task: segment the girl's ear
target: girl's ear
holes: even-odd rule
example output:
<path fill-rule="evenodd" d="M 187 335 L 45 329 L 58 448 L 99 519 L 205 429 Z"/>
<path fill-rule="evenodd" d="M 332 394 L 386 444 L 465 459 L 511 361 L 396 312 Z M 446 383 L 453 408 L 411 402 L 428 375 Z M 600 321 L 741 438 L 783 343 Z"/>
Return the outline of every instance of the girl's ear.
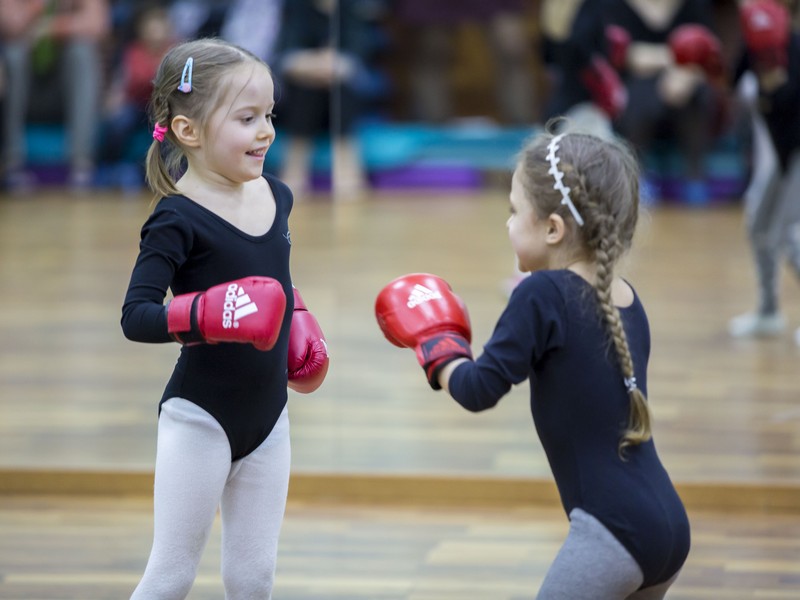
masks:
<path fill-rule="evenodd" d="M 184 147 L 197 148 L 200 144 L 200 133 L 197 126 L 193 120 L 183 115 L 177 115 L 172 120 L 170 125 L 173 133 L 179 143 Z"/>
<path fill-rule="evenodd" d="M 563 241 L 566 230 L 566 224 L 563 218 L 559 214 L 553 213 L 548 216 L 546 226 L 547 226 L 545 239 L 547 244 L 552 245 L 556 245 Z"/>

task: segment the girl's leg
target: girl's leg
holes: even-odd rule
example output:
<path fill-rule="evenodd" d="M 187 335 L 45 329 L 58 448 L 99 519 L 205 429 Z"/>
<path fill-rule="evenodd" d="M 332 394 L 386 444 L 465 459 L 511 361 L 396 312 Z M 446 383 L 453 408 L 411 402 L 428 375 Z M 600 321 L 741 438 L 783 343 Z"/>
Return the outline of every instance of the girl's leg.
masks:
<path fill-rule="evenodd" d="M 800 194 L 800 149 L 793 154 L 790 160 L 780 188 L 776 221 L 782 225 L 782 229 L 779 235 L 791 266 L 797 276 L 800 277 L 800 203 L 797 198 Z"/>
<path fill-rule="evenodd" d="M 230 445 L 226 435 L 217 421 L 197 405 L 181 398 L 172 398 L 164 403 L 159 417 L 154 498 L 154 536 L 152 550 L 142 579 L 133 594 L 132 600 L 169 600 L 185 598 L 193 584 L 198 564 L 213 524 L 224 485 L 230 471 Z"/>
<path fill-rule="evenodd" d="M 729 323 L 729 332 L 734 337 L 768 336 L 779 334 L 785 327 L 779 308 L 778 296 L 780 245 L 780 234 L 776 229 L 780 181 L 778 159 L 764 120 L 755 108 L 751 108 L 753 164 L 750 183 L 744 195 L 747 232 L 755 262 L 758 287 L 758 306 L 756 311 L 737 316 Z"/>
<path fill-rule="evenodd" d="M 677 579 L 679 573 L 676 573 L 671 579 L 664 583 L 653 586 L 640 590 L 629 596 L 626 600 L 664 600 L 666 593 L 671 586 Z"/>
<path fill-rule="evenodd" d="M 24 39 L 23 41 L 6 42 L 2 52 L 2 58 L 5 64 L 7 82 L 3 107 L 2 124 L 2 155 L 3 167 L 7 169 L 18 169 L 23 167 L 26 159 L 27 150 L 25 134 L 29 101 L 31 62 L 30 56 L 31 50 L 30 43 Z"/>
<path fill-rule="evenodd" d="M 542 600 L 625 600 L 640 587 L 644 578 L 640 568 L 634 559 L 616 538 L 594 517 L 580 509 L 574 509 L 570 514 L 570 527 L 568 535 L 553 564 L 548 571 L 536 598 Z"/>
<path fill-rule="evenodd" d="M 289 411 L 285 408 L 269 436 L 254 452 L 234 463 L 232 471 L 224 491 L 221 503 L 222 527 L 222 572 L 227 600 L 245 600 L 255 598 L 267 600 L 271 597 L 276 565 L 278 540 L 284 514 L 288 490 L 290 467 Z"/>
<path fill-rule="evenodd" d="M 97 116 L 99 112 L 102 83 L 102 62 L 98 46 L 95 42 L 74 40 L 69 42 L 64 50 L 65 70 L 67 121 L 70 149 L 70 165 L 74 184 L 87 185 L 95 163 L 98 123 Z"/>
<path fill-rule="evenodd" d="M 800 282 L 800 202 L 797 201 L 800 194 L 800 151 L 796 151 L 789 161 L 779 194 L 779 204 L 777 220 L 783 227 L 780 236 L 782 243 L 781 249 L 785 252 L 789 264 Z M 800 327 L 795 332 L 795 342 L 800 347 Z"/>

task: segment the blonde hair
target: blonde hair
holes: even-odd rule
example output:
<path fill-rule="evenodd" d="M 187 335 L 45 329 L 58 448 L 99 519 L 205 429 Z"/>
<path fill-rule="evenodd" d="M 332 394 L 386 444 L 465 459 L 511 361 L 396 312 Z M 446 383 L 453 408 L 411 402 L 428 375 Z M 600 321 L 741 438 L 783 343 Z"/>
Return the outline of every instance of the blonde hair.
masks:
<path fill-rule="evenodd" d="M 148 150 L 146 160 L 146 181 L 157 198 L 178 193 L 175 183 L 185 166 L 185 154 L 170 128 L 171 121 L 178 114 L 203 122 L 217 108 L 224 97 L 226 90 L 223 79 L 235 66 L 248 62 L 254 62 L 268 67 L 261 59 L 244 49 L 217 38 L 202 38 L 175 45 L 163 58 L 156 74 L 148 109 L 151 126 L 167 127 L 162 141 L 154 139 Z M 191 91 L 185 92 L 178 89 L 183 80 L 185 67 L 189 58 L 192 58 Z"/>
<path fill-rule="evenodd" d="M 569 191 L 571 200 L 583 221 L 582 227 L 574 219 L 559 190 L 554 188 L 554 176 L 549 172 L 548 145 L 554 137 L 549 131 L 535 137 L 522 151 L 519 161 L 519 171 L 526 194 L 538 216 L 543 219 L 554 213 L 562 216 L 568 227 L 568 233 L 581 247 L 581 251 L 596 262 L 597 270 L 595 289 L 600 311 L 615 351 L 630 400 L 629 422 L 618 447 L 621 455 L 626 447 L 641 444 L 651 438 L 651 419 L 647 401 L 642 391 L 634 385 L 635 375 L 633 360 L 620 314 L 611 297 L 611 285 L 614 278 L 614 269 L 621 256 L 630 248 L 638 219 L 639 205 L 639 164 L 633 152 L 623 141 L 602 139 L 589 133 L 569 133 L 558 141 L 558 169 L 564 173 L 563 184 Z"/>

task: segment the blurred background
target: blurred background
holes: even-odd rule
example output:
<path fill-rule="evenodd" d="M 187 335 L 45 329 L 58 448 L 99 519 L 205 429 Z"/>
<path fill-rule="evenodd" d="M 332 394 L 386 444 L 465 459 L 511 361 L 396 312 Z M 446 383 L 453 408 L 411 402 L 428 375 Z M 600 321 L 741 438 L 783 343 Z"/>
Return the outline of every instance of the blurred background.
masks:
<path fill-rule="evenodd" d="M 145 112 L 150 82 L 163 52 L 177 40 L 200 36 L 220 36 L 250 49 L 271 64 L 278 84 L 278 140 L 268 156 L 267 169 L 284 177 L 297 194 L 331 189 L 331 168 L 338 166 L 337 184 L 348 196 L 371 190 L 429 188 L 472 189 L 494 181 L 492 174 L 508 172 L 522 141 L 550 118 L 567 113 L 596 127 L 611 126 L 635 141 L 645 162 L 650 194 L 657 199 L 684 200 L 687 193 L 682 178 L 692 177 L 705 188 L 689 200 L 737 200 L 747 180 L 747 130 L 737 118 L 733 88 L 743 50 L 735 0 L 701 2 L 681 17 L 707 24 L 721 43 L 721 69 L 697 83 L 711 99 L 692 106 L 692 112 L 704 116 L 703 126 L 690 140 L 666 113 L 653 115 L 654 125 L 632 130 L 624 116 L 642 103 L 637 95 L 626 110 L 603 105 L 613 91 L 594 93 L 581 74 L 591 52 L 619 54 L 618 41 L 597 40 L 598 32 L 615 21 L 613 6 L 587 26 L 581 11 L 594 18 L 592 2 L 539 0 L 420 2 L 412 0 L 236 0 L 79 0 L 60 10 L 57 2 L 3 0 L 3 159 L 2 168 L 4 191 L 13 195 L 59 184 L 85 191 L 111 190 L 134 194 L 143 189 L 141 159 L 151 139 Z M 665 39 L 675 26 L 669 13 L 649 31 L 633 31 Z M 621 64 L 612 64 L 633 94 L 633 69 Z M 328 69 L 328 82 L 314 77 L 314 69 Z M 613 122 L 597 124 L 613 112 Z"/>

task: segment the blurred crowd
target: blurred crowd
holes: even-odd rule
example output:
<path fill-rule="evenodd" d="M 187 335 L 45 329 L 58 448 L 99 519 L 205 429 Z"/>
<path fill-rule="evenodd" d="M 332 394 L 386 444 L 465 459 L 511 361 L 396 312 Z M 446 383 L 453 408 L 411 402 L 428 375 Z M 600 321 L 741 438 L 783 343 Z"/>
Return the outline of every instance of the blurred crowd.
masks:
<path fill-rule="evenodd" d="M 316 138 L 329 135 L 336 185 L 346 192 L 362 190 L 370 184 L 355 132 L 365 118 L 452 126 L 461 117 L 485 117 L 502 125 L 534 127 L 560 115 L 599 133 L 624 135 L 643 155 L 658 140 L 669 140 L 685 159 L 684 200 L 699 203 L 708 200 L 706 158 L 718 136 L 740 129 L 747 144 L 747 120 L 740 117 L 736 88 L 744 72 L 753 68 L 740 25 L 741 5 L 749 0 L 0 0 L 0 171 L 4 192 L 26 192 L 43 183 L 29 156 L 26 132 L 32 123 L 59 124 L 65 135 L 66 186 L 78 192 L 101 185 L 136 190 L 143 185 L 141 164 L 151 128 L 145 112 L 152 78 L 165 51 L 179 39 L 218 35 L 261 56 L 273 69 L 277 84 L 276 126 L 282 147 L 280 160 L 269 164 L 297 192 L 313 184 L 312 157 Z M 477 103 L 471 73 L 459 79 L 453 72 L 463 52 L 480 53 L 490 67 L 480 78 L 488 93 Z M 465 28 L 480 39 L 480 46 L 464 47 Z M 795 16 L 797 0 L 776 0 Z"/>

